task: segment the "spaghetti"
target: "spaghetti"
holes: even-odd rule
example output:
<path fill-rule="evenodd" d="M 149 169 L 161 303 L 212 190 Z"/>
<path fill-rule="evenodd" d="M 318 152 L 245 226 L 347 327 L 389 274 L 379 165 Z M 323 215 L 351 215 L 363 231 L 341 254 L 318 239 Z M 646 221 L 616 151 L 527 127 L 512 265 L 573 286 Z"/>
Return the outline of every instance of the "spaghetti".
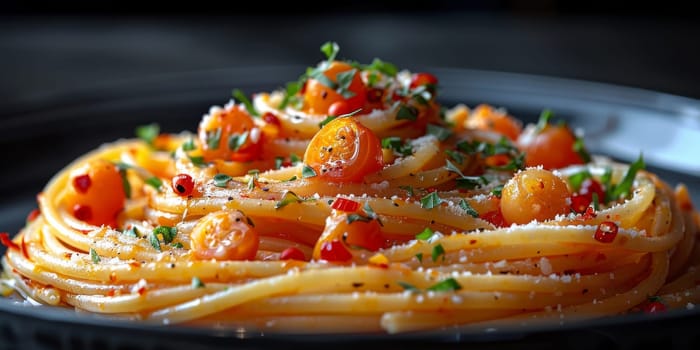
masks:
<path fill-rule="evenodd" d="M 625 313 L 691 306 L 700 299 L 697 285 L 700 257 L 697 235 L 700 219 L 683 184 L 674 189 L 644 169 L 643 159 L 626 165 L 587 153 L 581 137 L 564 124 L 551 123 L 552 112 L 544 111 L 538 124 L 524 126 L 505 111 L 484 104 L 471 109 L 462 104 L 443 110 L 436 100 L 438 78 L 428 73 L 410 73 L 378 59 L 367 65 L 337 60 L 338 46 L 329 42 L 321 48 L 328 58 L 280 91 L 255 94 L 250 102 L 240 90 L 226 106 L 212 107 L 202 119 L 196 133 L 161 134 L 155 124 L 138 128 L 136 138 L 109 143 L 79 158 L 55 175 L 38 196 L 39 212 L 12 240 L 4 233 L 3 284 L 28 301 L 150 323 L 249 328 L 253 330 L 291 332 L 405 332 L 456 326 L 485 327 L 510 322 L 560 322 Z"/>

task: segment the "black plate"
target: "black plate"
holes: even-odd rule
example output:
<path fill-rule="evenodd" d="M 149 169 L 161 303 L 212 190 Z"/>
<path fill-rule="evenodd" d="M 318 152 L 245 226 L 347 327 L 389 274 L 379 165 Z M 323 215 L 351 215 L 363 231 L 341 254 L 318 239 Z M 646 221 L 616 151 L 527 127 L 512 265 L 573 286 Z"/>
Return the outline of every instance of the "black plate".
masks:
<path fill-rule="evenodd" d="M 232 88 L 240 88 L 249 93 L 280 88 L 284 82 L 296 79 L 305 66 L 283 66 L 209 71 L 156 77 L 73 90 L 57 96 L 48 96 L 30 103 L 0 105 L 0 147 L 6 167 L 0 174 L 0 230 L 15 233 L 21 228 L 28 212 L 36 206 L 34 198 L 51 176 L 78 156 L 106 142 L 132 137 L 138 125 L 157 121 L 166 133 L 195 129 L 202 115 L 211 105 L 227 103 Z M 155 327 L 132 323 L 111 321 L 94 315 L 84 315 L 65 310 L 22 306 L 0 298 L 0 350 L 22 347 L 54 349 L 124 349 L 281 348 L 353 348 L 359 346 L 380 346 L 410 348 L 442 347 L 513 348 L 622 348 L 653 344 L 674 348 L 700 346 L 700 312 L 696 310 L 673 310 L 660 315 L 636 314 L 555 326 L 509 326 L 484 332 L 458 328 L 414 334 L 387 335 L 365 334 L 343 335 L 296 335 L 268 334 L 174 327 Z M 587 145 L 594 151 L 624 161 L 632 161 L 642 152 L 650 169 L 671 183 L 685 182 L 690 188 L 695 204 L 700 202 L 700 101 L 632 88 L 537 76 L 469 70 L 429 69 L 439 77 L 441 100 L 445 105 L 488 103 L 508 109 L 510 113 L 528 122 L 534 122 L 543 108 L 554 109 L 556 116 L 586 130 Z"/>

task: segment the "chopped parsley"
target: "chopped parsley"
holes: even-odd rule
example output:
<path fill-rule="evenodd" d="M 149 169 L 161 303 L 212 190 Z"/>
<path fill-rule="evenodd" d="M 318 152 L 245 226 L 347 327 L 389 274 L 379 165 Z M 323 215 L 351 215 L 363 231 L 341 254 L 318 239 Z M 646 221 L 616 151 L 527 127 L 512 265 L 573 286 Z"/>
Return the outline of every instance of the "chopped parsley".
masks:
<path fill-rule="evenodd" d="M 354 213 L 347 215 L 347 223 L 350 224 L 351 224 L 356 221 L 365 222 L 370 222 L 372 219 L 373 218 L 355 213 Z"/>
<path fill-rule="evenodd" d="M 423 231 L 416 235 L 415 238 L 419 240 L 427 240 L 434 235 L 434 232 L 428 227 L 426 227 Z"/>
<path fill-rule="evenodd" d="M 499 198 L 502 196 L 502 192 L 504 185 L 502 184 L 494 187 L 491 192 L 494 195 Z"/>
<path fill-rule="evenodd" d="M 452 131 L 447 128 L 434 124 L 427 124 L 426 132 L 427 134 L 435 136 L 439 141 L 444 141 L 448 139 L 453 134 Z"/>
<path fill-rule="evenodd" d="M 478 212 L 466 201 L 463 199 L 461 199 L 458 205 L 462 209 L 468 214 L 474 218 L 478 218 L 479 216 Z"/>
<path fill-rule="evenodd" d="M 588 163 L 591 161 L 591 157 L 586 148 L 584 143 L 584 139 L 581 137 L 576 137 L 576 139 L 573 145 L 572 146 L 573 151 L 576 152 L 584 163 Z"/>
<path fill-rule="evenodd" d="M 326 42 L 320 47 L 321 52 L 325 55 L 328 61 L 334 61 L 340 49 L 338 44 L 335 42 L 328 41 L 330 42 Z"/>
<path fill-rule="evenodd" d="M 160 252 L 161 250 L 160 242 L 155 233 L 156 232 L 152 232 L 149 236 L 149 242 L 156 250 Z"/>
<path fill-rule="evenodd" d="M 100 263 L 101 259 L 97 252 L 92 248 L 90 248 L 89 251 L 90 256 L 94 264 Z"/>
<path fill-rule="evenodd" d="M 420 263 L 422 263 L 423 255 L 423 253 L 417 253 L 415 256 Z"/>
<path fill-rule="evenodd" d="M 193 138 L 190 138 L 182 144 L 182 147 L 183 151 L 191 151 L 196 149 L 196 147 Z"/>
<path fill-rule="evenodd" d="M 301 162 L 301 160 L 296 154 L 292 153 L 291 155 L 290 153 L 290 162 L 293 164 L 291 165 L 295 165 Z"/>
<path fill-rule="evenodd" d="M 234 134 L 230 136 L 229 135 L 228 144 L 228 148 L 233 151 L 237 151 L 246 143 L 248 136 L 248 131 L 246 131 L 241 134 Z"/>
<path fill-rule="evenodd" d="M 191 283 L 192 288 L 196 288 L 194 289 L 200 288 L 204 288 L 205 286 L 205 284 L 196 276 L 192 278 Z"/>
<path fill-rule="evenodd" d="M 221 128 L 217 128 L 214 130 L 206 131 L 206 142 L 208 147 L 213 150 L 218 149 L 220 143 L 222 130 Z"/>
<path fill-rule="evenodd" d="M 188 157 L 194 166 L 202 166 L 206 165 L 203 156 L 189 156 L 188 154 Z"/>
<path fill-rule="evenodd" d="M 173 243 L 170 245 L 174 248 L 184 248 L 183 244 L 180 242 L 175 242 L 177 243 Z"/>
<path fill-rule="evenodd" d="M 580 189 L 583 182 L 587 179 L 592 177 L 591 173 L 587 170 L 584 170 L 579 172 L 575 173 L 568 177 L 568 180 L 574 191 L 574 192 L 578 192 Z"/>
<path fill-rule="evenodd" d="M 414 195 L 414 190 L 412 186 L 407 186 L 407 185 L 405 186 L 399 186 L 399 188 L 406 191 L 409 197 Z"/>
<path fill-rule="evenodd" d="M 232 93 L 233 97 L 241 103 L 243 103 L 246 109 L 251 116 L 259 117 L 260 113 L 256 110 L 249 98 L 244 94 L 242 90 L 238 89 L 234 89 Z"/>
<path fill-rule="evenodd" d="M 167 244 L 171 243 L 174 239 L 177 233 L 177 229 L 176 227 L 164 226 L 157 226 L 153 231 L 153 235 L 157 241 L 160 234 L 163 238 L 163 242 Z"/>
<path fill-rule="evenodd" d="M 146 184 L 151 186 L 157 190 L 158 192 L 162 192 L 161 191 L 162 184 L 163 184 L 161 179 L 157 177 L 153 176 L 145 180 L 145 182 Z"/>
<path fill-rule="evenodd" d="M 606 192 L 606 196 L 608 197 L 608 201 L 611 200 L 616 200 L 622 198 L 628 198 L 631 193 L 631 189 L 635 178 L 638 171 L 644 169 L 645 165 L 642 154 L 640 154 L 637 160 L 629 166 L 621 181 L 617 184 L 613 186 L 609 186 Z"/>
<path fill-rule="evenodd" d="M 315 170 L 311 167 L 305 164 L 304 164 L 302 168 L 302 178 L 308 178 L 317 176 L 317 174 Z"/>
<path fill-rule="evenodd" d="M 404 156 L 409 156 L 413 154 L 413 148 L 409 141 L 403 142 L 400 137 L 394 137 L 388 137 L 381 140 L 382 148 L 392 150 L 397 153 Z"/>
<path fill-rule="evenodd" d="M 416 293 L 420 293 L 421 291 L 416 287 L 411 284 L 402 281 L 398 281 L 397 284 L 399 284 L 404 290 Z"/>
<path fill-rule="evenodd" d="M 274 207 L 275 209 L 279 209 L 291 203 L 300 203 L 306 200 L 301 198 L 293 192 L 288 190 L 283 193 L 283 194 L 280 200 L 281 201 L 276 202 L 275 206 Z"/>
<path fill-rule="evenodd" d="M 387 62 L 383 61 L 378 58 L 374 58 L 371 64 L 365 66 L 364 69 L 368 70 L 372 70 L 380 72 L 385 75 L 392 77 L 396 76 L 398 72 L 398 68 L 394 64 Z"/>
<path fill-rule="evenodd" d="M 418 111 L 415 107 L 409 106 L 402 104 L 401 106 L 400 104 L 398 111 L 396 115 L 396 120 L 407 120 L 414 121 L 417 119 L 418 115 Z"/>
<path fill-rule="evenodd" d="M 356 96 L 355 92 L 348 90 L 358 69 L 350 69 L 352 70 L 337 73 L 336 78 L 338 87 L 336 89 L 337 92 L 345 98 L 347 99 Z"/>
<path fill-rule="evenodd" d="M 444 292 L 449 291 L 454 291 L 462 289 L 462 287 L 454 278 L 450 277 L 438 283 L 427 288 L 428 291 Z"/>
<path fill-rule="evenodd" d="M 456 162 L 461 165 L 464 163 L 464 155 L 461 153 L 457 151 L 449 150 L 445 150 L 445 153 Z"/>
<path fill-rule="evenodd" d="M 461 177 L 465 177 L 464 175 L 459 168 L 456 167 L 453 163 L 448 160 L 446 160 L 446 164 L 445 168 L 450 172 L 453 172 L 457 174 Z"/>
<path fill-rule="evenodd" d="M 537 133 L 541 132 L 549 123 L 550 120 L 553 116 L 553 112 L 549 109 L 544 109 L 540 114 L 536 128 Z"/>
<path fill-rule="evenodd" d="M 153 142 L 160 133 L 160 126 L 155 123 L 146 125 L 138 126 L 135 131 L 136 136 L 140 139 L 146 142 L 150 145 L 153 145 Z"/>
<path fill-rule="evenodd" d="M 294 100 L 296 95 L 301 89 L 304 83 L 297 81 L 293 81 L 295 82 L 290 82 L 286 84 L 286 88 L 285 95 L 283 99 L 278 108 L 283 110 L 291 102 L 296 102 Z"/>
<path fill-rule="evenodd" d="M 442 203 L 442 199 L 438 196 L 437 192 L 432 192 L 427 195 L 421 198 L 420 203 L 421 201 L 421 207 L 427 209 L 431 209 L 438 206 Z"/>
<path fill-rule="evenodd" d="M 455 179 L 456 183 L 456 187 L 459 189 L 466 189 L 471 190 L 483 185 L 487 185 L 488 181 L 484 176 L 463 176 L 460 178 Z"/>
<path fill-rule="evenodd" d="M 140 235 L 136 227 L 132 226 L 131 228 L 127 229 L 124 230 L 123 233 L 124 234 L 128 236 L 137 237 L 141 236 Z"/>
<path fill-rule="evenodd" d="M 218 173 L 220 174 L 216 174 L 213 178 L 215 186 L 224 188 L 227 187 L 227 183 L 232 179 L 232 177 L 226 174 Z"/>
<path fill-rule="evenodd" d="M 433 247 L 431 257 L 432 257 L 432 261 L 435 262 L 436 262 L 441 256 L 444 262 L 444 256 L 445 252 L 444 248 L 441 244 L 437 244 L 437 245 Z"/>
<path fill-rule="evenodd" d="M 119 162 L 117 165 L 122 182 L 122 184 L 126 198 L 131 198 L 131 186 L 127 176 L 127 171 L 131 166 L 127 164 Z"/>

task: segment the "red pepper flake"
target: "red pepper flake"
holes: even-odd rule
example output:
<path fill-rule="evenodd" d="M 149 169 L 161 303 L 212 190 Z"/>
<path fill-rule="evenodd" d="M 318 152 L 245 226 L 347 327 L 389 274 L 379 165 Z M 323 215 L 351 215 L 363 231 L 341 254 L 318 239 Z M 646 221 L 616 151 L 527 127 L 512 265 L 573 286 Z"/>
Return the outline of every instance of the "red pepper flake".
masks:
<path fill-rule="evenodd" d="M 594 208 L 589 206 L 589 207 L 586 208 L 583 214 L 581 214 L 580 218 L 584 220 L 589 220 L 595 218 L 597 215 Z"/>
<path fill-rule="evenodd" d="M 268 124 L 271 124 L 277 126 L 278 128 L 281 127 L 281 123 L 278 117 L 274 114 L 270 112 L 266 112 L 262 117 L 263 121 L 264 121 Z"/>
<path fill-rule="evenodd" d="M 85 194 L 89 189 L 91 185 L 91 179 L 89 175 L 88 174 L 84 174 L 75 177 L 72 182 L 73 186 L 78 193 Z"/>
<path fill-rule="evenodd" d="M 4 232 L 0 233 L 0 244 L 1 244 L 7 247 L 7 248 L 21 250 L 20 246 L 13 242 L 10 238 L 8 233 Z"/>
<path fill-rule="evenodd" d="M 92 217 L 92 211 L 90 207 L 86 205 L 78 204 L 76 204 L 73 208 L 73 216 L 77 219 L 83 221 L 87 221 L 91 219 Z"/>
<path fill-rule="evenodd" d="M 487 212 L 480 215 L 480 218 L 489 222 L 495 226 L 498 227 L 506 227 L 509 225 L 508 224 L 505 220 L 500 210 L 501 209 L 499 209 Z"/>
<path fill-rule="evenodd" d="M 610 221 L 606 221 L 599 224 L 594 236 L 596 240 L 602 243 L 609 243 L 613 242 L 617 235 L 618 231 L 618 225 Z"/>
<path fill-rule="evenodd" d="M 382 89 L 376 88 L 372 88 L 367 91 L 367 100 L 370 102 L 380 102 L 383 96 L 384 92 Z"/>
<path fill-rule="evenodd" d="M 115 289 L 111 289 L 105 294 L 110 297 L 111 297 L 115 296 L 116 292 L 116 290 Z"/>
<path fill-rule="evenodd" d="M 333 202 L 332 207 L 333 210 L 334 209 L 346 212 L 354 212 L 359 208 L 360 204 L 357 202 L 346 198 L 340 197 Z"/>
<path fill-rule="evenodd" d="M 22 235 L 21 242 L 21 250 L 24 257 L 29 260 L 28 250 L 26 244 L 26 236 Z"/>
<path fill-rule="evenodd" d="M 477 240 L 473 239 L 471 240 L 470 240 L 469 244 L 472 245 L 477 243 Z"/>
<path fill-rule="evenodd" d="M 282 251 L 280 256 L 280 260 L 294 260 L 303 261 L 305 260 L 305 256 L 303 252 L 299 249 L 295 247 L 289 247 Z"/>
<path fill-rule="evenodd" d="M 28 223 L 34 221 L 40 214 L 40 210 L 38 209 L 33 209 L 28 215 L 26 219 L 27 224 Z"/>
<path fill-rule="evenodd" d="M 114 272 L 111 272 L 109 277 L 110 281 L 111 282 L 115 282 L 117 281 L 117 277 L 116 272 L 112 271 Z"/>
<path fill-rule="evenodd" d="M 322 243 L 321 247 L 321 251 L 320 255 L 322 260 L 325 260 L 330 262 L 339 261 L 347 261 L 351 259 L 352 255 L 340 240 L 334 240 L 329 242 L 327 241 Z"/>
<path fill-rule="evenodd" d="M 649 297 L 647 303 L 642 306 L 642 310 L 646 313 L 658 313 L 666 311 L 667 308 L 665 304 L 662 302 L 660 297 L 656 296 L 651 296 L 653 297 Z"/>

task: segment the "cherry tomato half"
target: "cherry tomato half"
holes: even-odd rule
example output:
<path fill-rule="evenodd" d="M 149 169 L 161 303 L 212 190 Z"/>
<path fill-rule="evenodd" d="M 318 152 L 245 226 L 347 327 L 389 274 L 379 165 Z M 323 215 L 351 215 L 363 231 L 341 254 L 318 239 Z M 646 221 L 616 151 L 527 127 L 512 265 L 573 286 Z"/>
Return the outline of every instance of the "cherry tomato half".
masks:
<path fill-rule="evenodd" d="M 191 248 L 196 258 L 201 259 L 232 260 L 251 260 L 255 258 L 258 248 L 260 239 L 258 234 L 241 213 L 236 211 L 217 211 L 206 215 L 197 222 L 190 233 L 191 243 Z"/>
<path fill-rule="evenodd" d="M 116 165 L 106 160 L 97 159 L 89 162 L 72 171 L 69 180 L 69 184 L 66 188 L 66 194 L 64 198 L 64 203 L 69 212 L 78 219 L 93 225 L 105 225 L 115 228 L 117 227 L 116 219 L 118 215 L 124 208 L 126 196 L 121 175 Z"/>
<path fill-rule="evenodd" d="M 219 159 L 245 162 L 260 158 L 262 153 L 262 132 L 260 128 L 255 125 L 251 117 L 248 113 L 240 104 L 232 108 L 222 112 L 211 115 L 206 115 L 199 124 L 198 137 L 202 150 L 202 155 L 207 162 Z"/>
<path fill-rule="evenodd" d="M 373 132 L 351 117 L 336 118 L 324 126 L 312 139 L 304 155 L 304 163 L 314 169 L 319 176 L 327 180 L 338 182 L 361 182 L 365 176 L 383 168 L 383 154 L 380 141 Z"/>
<path fill-rule="evenodd" d="M 329 66 L 323 74 L 332 84 L 338 84 L 338 75 L 343 73 L 350 74 L 354 69 L 355 72 L 350 83 L 345 90 L 347 95 L 353 95 L 345 97 L 336 89 L 326 85 L 328 83 L 311 77 L 306 83 L 303 94 L 305 111 L 311 114 L 330 115 L 339 115 L 348 113 L 363 107 L 367 101 L 367 88 L 362 81 L 359 70 L 344 62 L 334 61 Z M 341 101 L 346 103 L 341 109 L 338 104 L 331 112 L 331 107 L 336 103 Z"/>

